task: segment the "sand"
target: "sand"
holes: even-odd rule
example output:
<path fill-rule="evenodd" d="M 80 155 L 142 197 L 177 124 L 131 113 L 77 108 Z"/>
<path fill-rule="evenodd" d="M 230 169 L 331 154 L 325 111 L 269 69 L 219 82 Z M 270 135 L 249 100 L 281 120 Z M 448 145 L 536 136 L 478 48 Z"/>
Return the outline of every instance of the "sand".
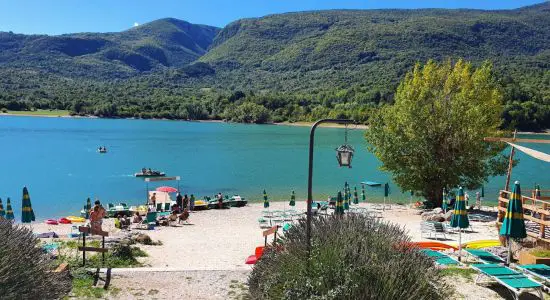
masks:
<path fill-rule="evenodd" d="M 158 227 L 154 230 L 132 230 L 147 233 L 151 238 L 162 242 L 161 246 L 141 246 L 150 256 L 141 260 L 149 269 L 145 272 L 120 272 L 116 274 L 113 284 L 125 298 L 157 298 L 192 297 L 198 299 L 227 299 L 230 293 L 232 297 L 240 290 L 252 268 L 244 263 L 246 258 L 253 253 L 256 246 L 263 245 L 264 241 L 258 220 L 264 209 L 262 203 L 253 203 L 245 207 L 220 210 L 210 210 L 191 213 L 189 221 L 192 225 L 182 225 L 175 227 Z M 421 236 L 420 227 L 421 219 L 419 211 L 398 205 L 393 205 L 391 209 L 382 212 L 383 219 L 403 226 L 414 241 L 433 240 Z M 474 231 L 462 234 L 462 242 L 483 239 L 498 239 L 498 234 L 494 222 L 483 223 L 472 222 Z M 35 232 L 54 231 L 59 234 L 65 234 L 71 231 L 71 225 L 48 225 L 40 223 L 31 225 Z M 103 229 L 109 231 L 111 236 L 122 236 L 126 233 L 115 228 L 112 220 L 106 219 Z M 460 288 L 461 295 L 468 299 L 473 299 L 472 295 L 480 292 L 485 287 L 471 287 L 467 289 Z M 289 209 L 286 202 L 272 202 L 270 209 L 275 210 Z M 458 242 L 458 233 L 449 233 L 446 242 Z M 198 287 L 202 285 L 209 286 L 208 281 L 217 282 L 221 276 L 225 278 L 209 289 Z M 296 209 L 305 210 L 305 201 L 298 201 Z M 373 208 L 366 203 L 360 206 Z M 493 291 L 491 295 L 499 295 Z M 147 295 L 152 292 L 156 295 Z"/>

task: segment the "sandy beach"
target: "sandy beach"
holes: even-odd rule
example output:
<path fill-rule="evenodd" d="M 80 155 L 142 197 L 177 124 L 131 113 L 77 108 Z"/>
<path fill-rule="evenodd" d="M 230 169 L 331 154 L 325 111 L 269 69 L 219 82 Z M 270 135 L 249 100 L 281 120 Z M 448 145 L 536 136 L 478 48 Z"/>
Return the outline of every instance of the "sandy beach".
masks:
<path fill-rule="evenodd" d="M 263 244 L 262 230 L 257 222 L 264 209 L 262 203 L 254 203 L 241 208 L 193 212 L 190 217 L 190 225 L 179 225 L 175 227 L 158 227 L 154 230 L 132 229 L 149 235 L 153 240 L 163 242 L 160 246 L 139 246 L 150 255 L 139 260 L 144 263 L 144 268 L 120 270 L 114 272 L 113 286 L 117 287 L 115 295 L 131 299 L 141 299 L 175 297 L 192 297 L 198 299 L 225 299 L 238 296 L 243 290 L 249 273 L 252 268 L 244 263 L 246 258 L 253 253 L 255 247 Z M 421 236 L 420 226 L 421 222 L 419 211 L 402 205 L 392 205 L 391 209 L 380 212 L 384 220 L 398 224 L 406 230 L 413 241 L 423 241 L 432 240 Z M 473 222 L 473 232 L 467 232 L 462 235 L 462 242 L 484 239 L 498 239 L 495 222 Z M 71 231 L 71 225 L 49 225 L 42 223 L 32 224 L 33 231 L 38 233 L 54 231 L 61 236 Z M 111 237 L 120 237 L 128 233 L 115 228 L 113 219 L 105 219 L 103 229 L 109 231 Z M 471 293 L 476 293 L 484 287 L 476 287 L 473 283 L 468 285 L 470 289 L 461 289 L 466 299 L 475 299 L 467 297 Z M 270 210 L 288 210 L 287 202 L 272 202 Z M 458 241 L 458 234 L 449 233 L 445 242 L 452 243 Z M 296 209 L 305 211 L 305 201 L 298 201 Z M 489 297 L 484 299 L 500 299 L 490 297 L 491 292 L 498 296 L 498 291 L 487 290 Z M 373 210 L 372 204 L 361 204 L 361 205 Z M 182 287 L 173 289 L 165 289 L 174 286 Z M 218 284 L 208 284 L 208 282 L 218 282 Z M 143 280 L 144 276 L 151 279 Z"/>

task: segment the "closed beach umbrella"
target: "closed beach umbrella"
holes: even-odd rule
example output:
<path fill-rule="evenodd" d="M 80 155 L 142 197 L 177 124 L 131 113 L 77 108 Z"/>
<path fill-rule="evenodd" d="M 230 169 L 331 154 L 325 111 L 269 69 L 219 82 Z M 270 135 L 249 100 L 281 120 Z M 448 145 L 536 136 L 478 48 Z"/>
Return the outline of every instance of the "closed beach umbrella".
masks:
<path fill-rule="evenodd" d="M 295 193 L 296 192 L 292 191 L 290 200 L 289 205 L 293 207 L 295 206 Z"/>
<path fill-rule="evenodd" d="M 510 264 L 511 256 L 511 243 L 510 238 L 517 239 L 521 239 L 526 237 L 526 230 L 524 220 L 522 204 L 521 197 L 521 191 L 519 181 L 516 181 L 510 198 L 507 207 L 506 213 L 500 231 L 500 235 L 506 236 L 509 249 L 508 253 L 507 264 Z"/>
<path fill-rule="evenodd" d="M 359 204 L 358 194 L 357 189 L 357 187 L 354 187 L 354 196 L 353 203 L 357 205 L 358 204 Z"/>
<path fill-rule="evenodd" d="M 387 199 L 390 193 L 389 183 L 385 183 L 384 188 L 384 204 L 383 208 L 385 209 L 386 197 Z"/>
<path fill-rule="evenodd" d="M 0 217 L 5 217 L 5 213 L 6 215 L 2 202 L 2 201 L 0 198 Z"/>
<path fill-rule="evenodd" d="M 264 201 L 263 206 L 264 204 L 264 208 L 269 208 L 269 203 L 267 194 L 265 190 L 263 192 L 263 197 Z"/>
<path fill-rule="evenodd" d="M 35 221 L 35 215 L 31 205 L 30 197 L 26 186 L 23 189 L 22 211 L 22 223 L 29 223 L 33 221 Z"/>
<path fill-rule="evenodd" d="M 11 204 L 9 196 L 7 199 L 6 214 L 5 218 L 9 220 L 13 220 L 14 218 L 13 210 Z"/>
<path fill-rule="evenodd" d="M 88 219 L 89 219 L 89 215 L 91 208 L 91 200 L 88 196 L 86 203 L 85 210 L 85 218 Z"/>
<path fill-rule="evenodd" d="M 343 209 L 345 210 L 349 210 L 349 203 L 350 201 L 348 196 L 347 187 L 347 181 L 345 187 L 344 192 L 344 196 Z"/>
<path fill-rule="evenodd" d="M 443 193 L 442 204 L 442 208 L 444 211 L 446 213 L 448 209 L 447 194 L 446 188 L 443 188 Z"/>
<path fill-rule="evenodd" d="M 461 257 L 461 235 L 462 229 L 469 227 L 469 221 L 467 213 L 465 199 L 464 192 L 462 187 L 459 187 L 458 193 L 450 224 L 451 224 L 451 227 L 459 227 L 459 261 Z"/>
<path fill-rule="evenodd" d="M 365 187 L 366 186 L 362 185 L 362 193 L 361 191 L 362 201 L 365 202 L 366 202 L 366 198 Z"/>
<path fill-rule="evenodd" d="M 535 198 L 537 199 L 541 199 L 541 195 L 540 186 L 537 184 L 535 188 Z"/>
<path fill-rule="evenodd" d="M 342 196 L 342 192 L 339 191 L 337 195 L 337 199 L 336 203 L 335 214 L 340 215 L 344 214 L 344 201 Z"/>

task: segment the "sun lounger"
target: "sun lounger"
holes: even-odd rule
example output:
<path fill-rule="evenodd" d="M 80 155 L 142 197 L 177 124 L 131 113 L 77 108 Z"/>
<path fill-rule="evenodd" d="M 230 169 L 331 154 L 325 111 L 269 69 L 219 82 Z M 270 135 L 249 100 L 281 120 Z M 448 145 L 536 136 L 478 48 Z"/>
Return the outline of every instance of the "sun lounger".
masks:
<path fill-rule="evenodd" d="M 426 233 L 430 239 L 432 236 L 437 239 L 437 235 L 443 236 L 444 239 L 447 239 L 446 236 L 447 231 L 446 230 L 444 224 L 440 222 L 432 222 L 426 221 L 428 222 L 422 222 L 421 225 L 421 237 L 425 237 L 424 236 Z"/>
<path fill-rule="evenodd" d="M 157 212 L 161 212 L 162 210 L 162 203 L 157 203 L 156 206 L 156 210 Z"/>
<path fill-rule="evenodd" d="M 147 229 L 151 229 L 155 227 L 156 223 L 157 213 L 155 212 L 148 212 L 146 216 L 139 225 L 140 225 L 140 228 Z"/>
<path fill-rule="evenodd" d="M 170 203 L 165 203 L 164 207 L 164 211 L 170 211 L 171 210 L 170 205 Z"/>
<path fill-rule="evenodd" d="M 422 249 L 421 252 L 425 254 L 429 257 L 434 260 L 434 261 L 437 265 L 448 266 L 455 265 L 459 265 L 459 262 L 448 255 L 447 254 L 429 249 Z"/>
<path fill-rule="evenodd" d="M 525 273 L 536 277 L 542 279 L 546 284 L 550 283 L 550 267 L 546 265 L 542 264 L 531 264 L 529 265 L 517 265 L 516 267 Z"/>
<path fill-rule="evenodd" d="M 479 272 L 475 282 L 477 284 L 481 283 L 481 278 L 486 277 L 493 281 L 495 281 L 506 287 L 513 295 L 514 299 L 518 299 L 521 294 L 533 290 L 537 291 L 540 299 L 544 299 L 542 292 L 542 284 L 532 280 L 526 276 L 507 267 L 496 264 L 472 264 L 471 267 Z"/>
<path fill-rule="evenodd" d="M 505 262 L 503 259 L 485 250 L 477 249 L 465 249 L 465 251 L 475 257 L 482 262 L 486 264 L 501 264 Z"/>

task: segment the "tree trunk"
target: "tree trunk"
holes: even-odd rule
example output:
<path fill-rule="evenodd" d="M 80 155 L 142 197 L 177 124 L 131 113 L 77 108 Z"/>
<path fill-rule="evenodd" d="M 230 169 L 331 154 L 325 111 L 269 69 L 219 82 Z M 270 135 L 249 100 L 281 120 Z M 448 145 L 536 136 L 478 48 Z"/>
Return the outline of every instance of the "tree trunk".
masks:
<path fill-rule="evenodd" d="M 428 201 L 434 208 L 437 207 L 441 207 L 443 198 L 442 193 L 443 188 L 441 187 L 433 186 L 424 191 L 424 195 Z"/>

